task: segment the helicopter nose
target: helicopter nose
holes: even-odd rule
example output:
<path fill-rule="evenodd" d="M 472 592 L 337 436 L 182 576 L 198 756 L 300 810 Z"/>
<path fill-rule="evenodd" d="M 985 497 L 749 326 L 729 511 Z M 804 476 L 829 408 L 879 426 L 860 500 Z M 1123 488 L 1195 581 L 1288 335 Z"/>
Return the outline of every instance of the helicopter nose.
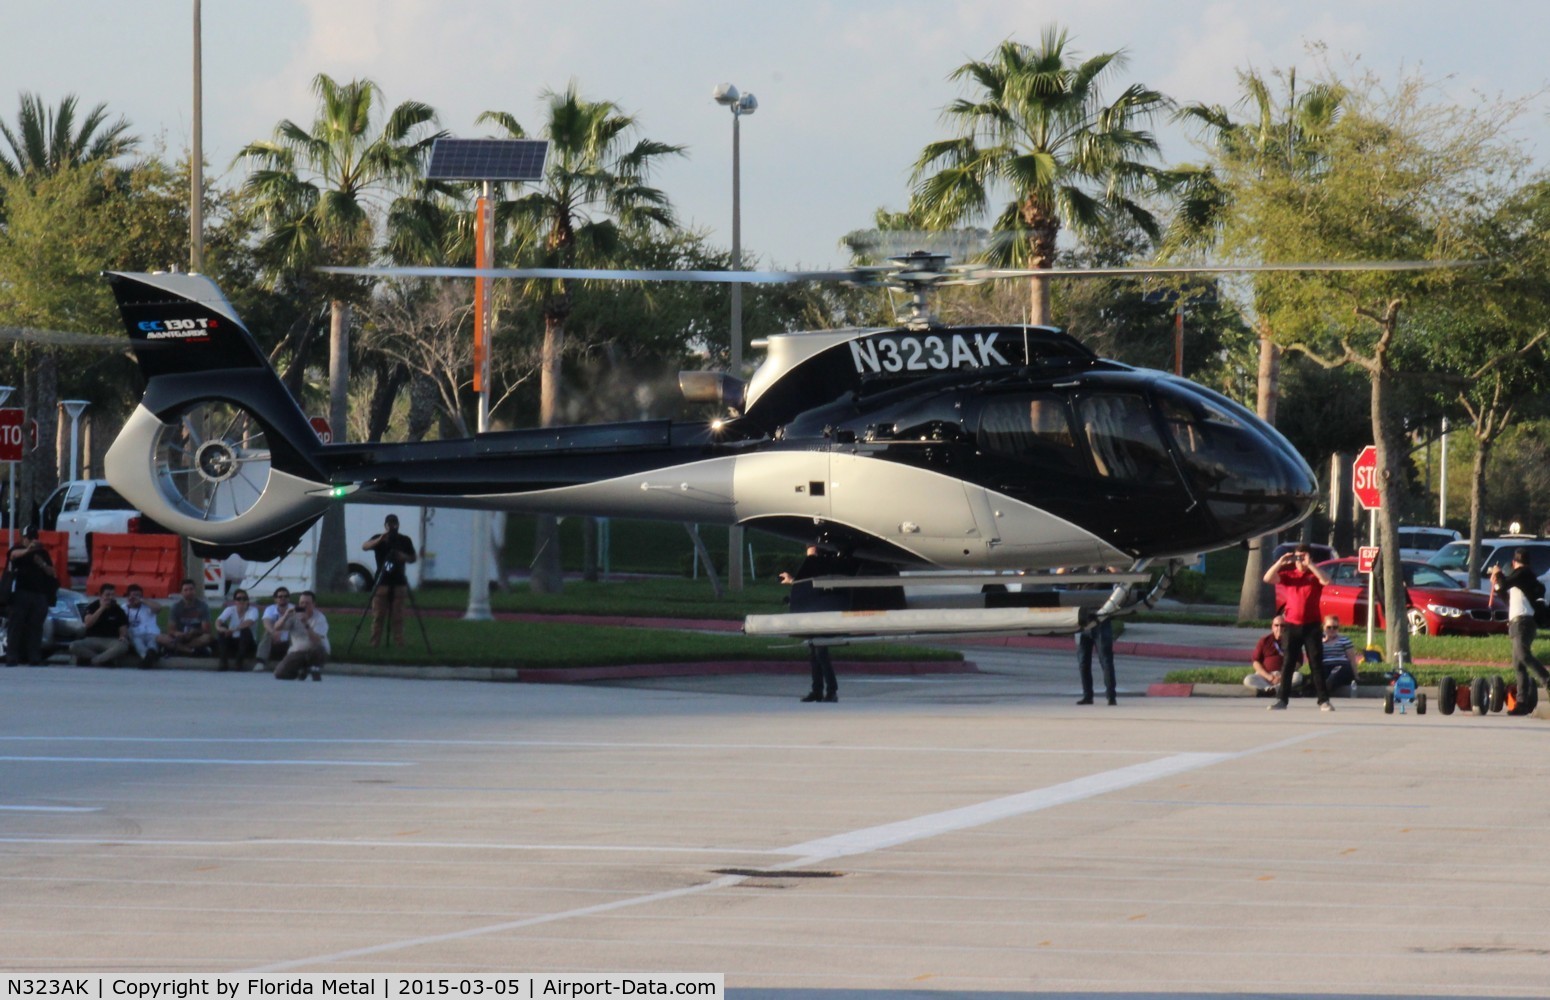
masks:
<path fill-rule="evenodd" d="M 1206 505 L 1216 524 L 1216 536 L 1232 543 L 1280 530 L 1300 521 L 1311 513 L 1319 497 L 1317 479 L 1306 461 L 1282 434 L 1248 410 L 1206 388 L 1179 380 L 1167 385 L 1163 392 L 1182 404 L 1187 396 L 1190 407 L 1164 405 L 1169 427 L 1187 470 L 1192 494 Z"/>
<path fill-rule="evenodd" d="M 1319 499 L 1318 482 L 1308 464 L 1286 438 L 1269 425 L 1256 420 L 1260 442 L 1252 461 L 1245 462 L 1234 482 L 1220 484 L 1218 489 L 1208 494 L 1208 504 L 1222 533 L 1237 541 L 1282 530 L 1301 521 L 1312 512 Z"/>

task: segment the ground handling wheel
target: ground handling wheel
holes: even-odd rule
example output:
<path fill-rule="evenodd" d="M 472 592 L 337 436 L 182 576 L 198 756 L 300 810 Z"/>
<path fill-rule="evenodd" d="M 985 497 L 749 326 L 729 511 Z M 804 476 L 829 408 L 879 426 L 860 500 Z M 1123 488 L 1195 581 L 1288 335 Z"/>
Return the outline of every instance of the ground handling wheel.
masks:
<path fill-rule="evenodd" d="M 1385 694 L 1385 699 L 1384 710 L 1385 714 L 1393 714 L 1395 702 L 1393 692 L 1389 692 Z"/>
<path fill-rule="evenodd" d="M 1443 715 L 1451 715 L 1456 708 L 1467 707 L 1461 704 L 1460 692 L 1454 679 L 1450 676 L 1444 676 L 1439 681 L 1439 709 Z"/>
<path fill-rule="evenodd" d="M 1425 693 L 1417 693 L 1415 697 L 1415 706 L 1417 715 L 1425 715 L 1427 708 L 1427 697 Z"/>
<path fill-rule="evenodd" d="M 1471 682 L 1469 689 L 1472 711 L 1477 715 L 1485 715 L 1488 710 L 1489 693 L 1487 680 L 1482 677 L 1476 677 Z"/>
<path fill-rule="evenodd" d="M 1506 697 L 1506 683 L 1500 676 L 1495 676 L 1489 679 L 1489 708 L 1492 713 L 1498 713 L 1502 711 L 1505 705 Z"/>

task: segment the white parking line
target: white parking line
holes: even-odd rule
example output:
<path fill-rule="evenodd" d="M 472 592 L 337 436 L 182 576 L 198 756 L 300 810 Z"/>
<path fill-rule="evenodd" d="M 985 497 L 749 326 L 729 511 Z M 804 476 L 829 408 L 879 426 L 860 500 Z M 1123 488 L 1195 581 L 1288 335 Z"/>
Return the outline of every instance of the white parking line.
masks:
<path fill-rule="evenodd" d="M 52 812 L 75 813 L 94 812 L 101 811 L 100 807 L 80 807 L 25 805 L 10 805 L 0 804 L 0 811 L 11 812 Z"/>

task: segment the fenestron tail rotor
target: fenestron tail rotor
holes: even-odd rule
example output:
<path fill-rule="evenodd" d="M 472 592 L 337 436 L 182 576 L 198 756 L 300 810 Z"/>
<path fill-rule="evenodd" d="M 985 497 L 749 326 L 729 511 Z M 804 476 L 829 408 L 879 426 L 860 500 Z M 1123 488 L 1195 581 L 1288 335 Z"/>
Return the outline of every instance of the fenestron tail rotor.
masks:
<path fill-rule="evenodd" d="M 238 519 L 253 509 L 268 486 L 271 470 L 271 455 L 265 432 L 251 412 L 227 402 L 207 400 L 195 404 L 161 427 L 156 439 L 154 478 L 164 498 L 182 513 L 210 524 Z"/>

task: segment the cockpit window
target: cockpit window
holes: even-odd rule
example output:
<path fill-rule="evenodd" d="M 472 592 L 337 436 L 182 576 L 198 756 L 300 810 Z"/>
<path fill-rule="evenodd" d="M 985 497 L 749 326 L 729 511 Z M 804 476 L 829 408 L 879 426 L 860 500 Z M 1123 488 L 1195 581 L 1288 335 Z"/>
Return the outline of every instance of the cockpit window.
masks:
<path fill-rule="evenodd" d="M 981 411 L 978 433 L 978 444 L 981 450 L 1036 464 L 1075 469 L 1083 463 L 1070 412 L 1063 397 L 1050 392 L 991 399 Z"/>
<path fill-rule="evenodd" d="M 1235 410 L 1202 393 L 1176 391 L 1176 386 L 1165 386 L 1158 394 L 1159 411 L 1184 465 L 1196 486 L 1209 494 L 1262 494 L 1287 488 L 1277 466 L 1266 452 L 1270 446 Z"/>
<path fill-rule="evenodd" d="M 1095 464 L 1100 475 L 1118 480 L 1154 483 L 1177 483 L 1176 471 L 1153 420 L 1147 401 L 1137 394 L 1103 393 L 1084 396 L 1078 404 L 1079 414 Z"/>

